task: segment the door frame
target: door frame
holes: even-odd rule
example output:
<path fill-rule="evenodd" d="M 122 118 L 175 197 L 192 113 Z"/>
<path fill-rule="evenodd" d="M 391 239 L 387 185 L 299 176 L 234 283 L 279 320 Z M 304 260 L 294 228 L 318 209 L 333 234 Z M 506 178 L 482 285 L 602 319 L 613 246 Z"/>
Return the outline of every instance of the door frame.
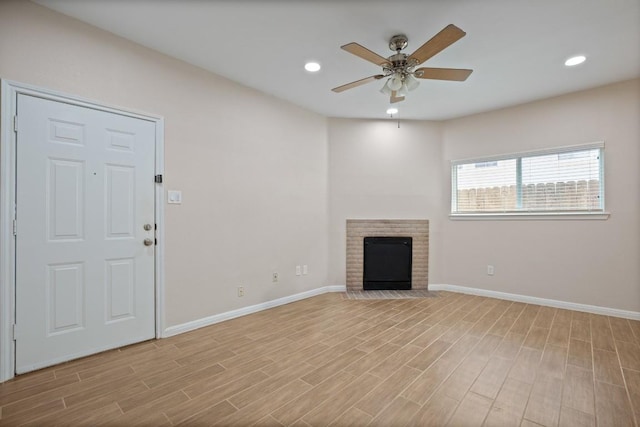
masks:
<path fill-rule="evenodd" d="M 14 125 L 18 95 L 23 94 L 73 105 L 150 121 L 155 124 L 155 175 L 162 175 L 164 168 L 164 121 L 163 117 L 114 106 L 110 106 L 90 100 L 35 86 L 4 79 L 0 79 L 0 236 L 0 383 L 15 377 L 15 342 L 13 338 L 13 326 L 15 321 L 16 257 L 16 243 L 13 231 L 13 222 L 15 218 L 16 194 L 16 135 Z M 162 184 L 155 184 L 155 216 L 157 243 L 154 262 L 155 266 L 154 276 L 155 288 L 155 338 L 162 337 L 165 323 L 164 300 L 164 193 Z"/>

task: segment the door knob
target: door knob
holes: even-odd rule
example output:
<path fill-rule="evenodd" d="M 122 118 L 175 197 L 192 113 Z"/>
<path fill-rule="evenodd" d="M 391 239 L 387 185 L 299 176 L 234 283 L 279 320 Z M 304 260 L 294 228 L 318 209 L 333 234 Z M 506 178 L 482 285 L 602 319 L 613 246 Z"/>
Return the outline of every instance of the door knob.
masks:
<path fill-rule="evenodd" d="M 143 242 L 145 246 L 150 246 L 154 244 L 152 243 L 154 243 L 152 239 L 148 238 L 145 238 Z"/>
<path fill-rule="evenodd" d="M 151 224 L 146 224 L 143 226 L 144 230 L 149 231 L 153 228 Z"/>

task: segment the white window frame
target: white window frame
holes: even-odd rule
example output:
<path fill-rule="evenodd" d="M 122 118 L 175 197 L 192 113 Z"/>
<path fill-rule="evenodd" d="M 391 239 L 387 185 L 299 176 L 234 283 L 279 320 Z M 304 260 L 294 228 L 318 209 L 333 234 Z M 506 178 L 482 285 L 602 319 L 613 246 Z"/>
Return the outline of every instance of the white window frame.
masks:
<path fill-rule="evenodd" d="M 451 185 L 451 191 L 450 220 L 492 220 L 496 219 L 513 220 L 525 219 L 544 220 L 573 219 L 593 219 L 600 220 L 607 219 L 610 214 L 605 208 L 605 176 L 604 172 L 605 166 L 605 145 L 604 140 L 592 143 L 558 147 L 546 149 L 475 158 L 462 159 L 450 161 Z M 602 205 L 602 210 L 594 211 L 561 211 L 529 212 L 525 211 L 511 212 L 469 212 L 459 213 L 455 211 L 457 204 L 457 166 L 461 164 L 491 162 L 534 156 L 564 153 L 592 149 L 601 149 L 600 170 L 600 197 Z M 522 176 L 517 176 L 519 182 Z"/>

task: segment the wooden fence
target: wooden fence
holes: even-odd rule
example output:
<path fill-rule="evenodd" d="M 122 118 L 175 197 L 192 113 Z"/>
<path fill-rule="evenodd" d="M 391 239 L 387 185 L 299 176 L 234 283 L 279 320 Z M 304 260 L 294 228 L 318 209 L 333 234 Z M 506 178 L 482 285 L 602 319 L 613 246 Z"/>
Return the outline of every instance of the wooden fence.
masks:
<path fill-rule="evenodd" d="M 585 211 L 600 209 L 600 180 L 582 180 L 565 182 L 530 184 L 524 185 L 522 189 L 522 208 L 518 210 L 516 185 L 496 187 L 458 190 L 457 199 L 457 206 L 458 212 L 482 212 L 529 211 L 546 211 L 550 210 Z"/>

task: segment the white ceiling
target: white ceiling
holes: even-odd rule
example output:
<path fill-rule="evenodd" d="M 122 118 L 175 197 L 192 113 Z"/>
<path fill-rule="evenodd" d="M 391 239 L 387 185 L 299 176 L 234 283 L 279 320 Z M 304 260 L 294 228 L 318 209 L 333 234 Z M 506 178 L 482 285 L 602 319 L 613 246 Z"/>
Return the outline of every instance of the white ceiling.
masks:
<path fill-rule="evenodd" d="M 337 0 L 235 0 L 217 1 L 195 0 L 38 0 L 40 4 L 261 91 L 330 117 L 384 118 L 390 101 L 379 90 L 385 82 L 381 80 L 340 93 L 331 92 L 333 87 L 379 73 L 380 68 L 342 50 L 340 46 L 354 41 L 385 57 L 392 54 L 387 45 L 392 34 L 404 33 L 410 38 L 406 53 L 410 53 L 451 22 L 466 31 L 466 36 L 424 64 L 428 67 L 473 68 L 474 72 L 465 83 L 425 80 L 398 105 L 400 118 L 438 120 L 463 116 L 633 78 L 640 76 L 640 0 L 429 0 L 415 1 Z M 576 54 L 588 56 L 585 63 L 571 69 L 563 65 L 565 59 Z M 303 65 L 308 59 L 320 62 L 323 70 L 314 74 L 305 71 Z"/>

